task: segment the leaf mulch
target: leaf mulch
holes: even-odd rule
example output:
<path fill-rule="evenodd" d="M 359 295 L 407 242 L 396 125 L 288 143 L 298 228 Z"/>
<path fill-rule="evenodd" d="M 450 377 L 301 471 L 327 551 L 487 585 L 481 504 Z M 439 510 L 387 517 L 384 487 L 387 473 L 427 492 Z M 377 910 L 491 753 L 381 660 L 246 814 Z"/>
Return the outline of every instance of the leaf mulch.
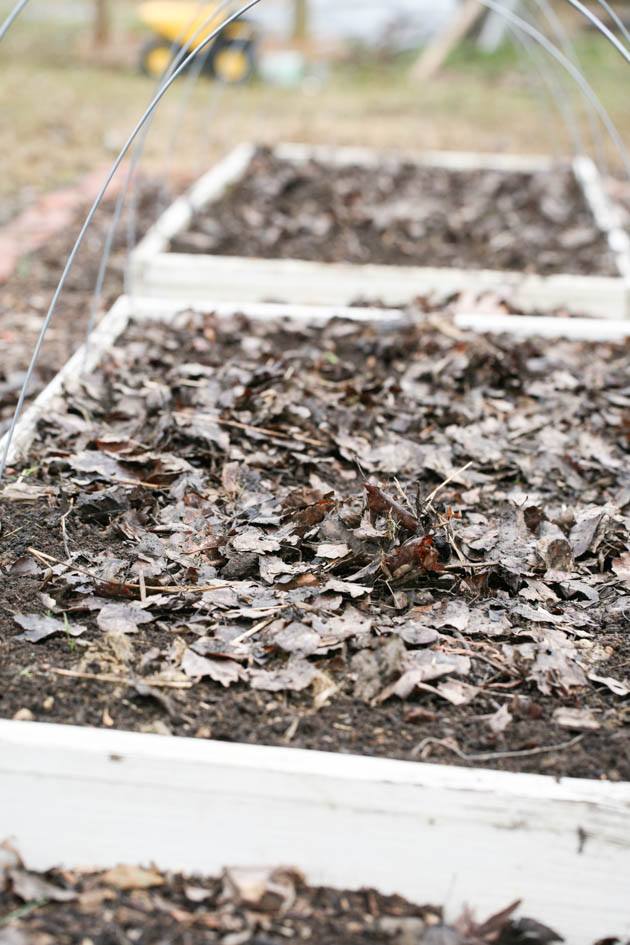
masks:
<path fill-rule="evenodd" d="M 45 246 L 23 258 L 15 271 L 0 290 L 0 435 L 6 430 L 12 416 L 39 331 L 67 258 L 88 210 L 86 205 L 76 213 L 73 224 L 48 240 Z M 36 396 L 84 341 L 102 254 L 115 204 L 114 200 L 106 200 L 95 218 L 77 257 L 43 346 L 29 393 L 30 398 Z M 127 244 L 125 221 L 123 216 L 113 247 L 102 299 L 102 310 L 106 310 L 123 291 Z M 148 179 L 138 183 L 136 211 L 137 232 L 139 237 L 154 223 L 160 207 L 168 203 L 169 196 L 161 186 Z"/>
<path fill-rule="evenodd" d="M 371 264 L 386 264 L 504 270 L 523 272 L 619 275 L 611 254 L 571 170 L 562 167 L 533 174 L 484 170 L 465 172 L 419 166 L 393 158 L 372 169 L 358 166 L 337 167 L 313 160 L 300 164 L 278 159 L 267 149 L 258 150 L 243 180 L 234 185 L 225 196 L 198 215 L 189 231 L 172 240 L 171 250 L 178 252 Z"/>
<path fill-rule="evenodd" d="M 43 420 L 27 468 L 2 491 L 0 714 L 6 716 L 598 778 L 630 779 L 629 725 L 630 409 L 628 346 L 490 338 L 460 333 L 446 314 L 416 312 L 384 326 L 337 319 L 322 327 L 184 312 L 168 327 L 158 323 L 133 324 L 100 369 Z"/>
<path fill-rule="evenodd" d="M 226 869 L 218 879 L 165 873 L 153 869 L 121 865 L 105 871 L 52 870 L 41 875 L 27 870 L 9 847 L 0 850 L 0 945 L 119 945 L 132 942 L 138 945 L 205 945 L 219 942 L 223 945 L 282 945 L 287 942 L 311 942 L 315 945 L 547 945 L 564 940 L 555 930 L 521 913 L 518 901 L 484 920 L 467 908 L 456 920 L 448 922 L 439 906 L 417 906 L 396 895 L 385 896 L 373 890 L 343 891 L 307 885 L 303 876 L 293 869 Z M 608 936 L 599 945 L 621 943 L 619 939 Z"/>

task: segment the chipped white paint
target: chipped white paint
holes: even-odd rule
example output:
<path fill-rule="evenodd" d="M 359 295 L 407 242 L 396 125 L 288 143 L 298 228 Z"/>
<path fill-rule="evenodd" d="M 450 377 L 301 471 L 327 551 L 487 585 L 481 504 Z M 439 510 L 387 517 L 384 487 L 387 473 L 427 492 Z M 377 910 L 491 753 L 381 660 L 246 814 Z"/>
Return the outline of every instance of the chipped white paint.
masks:
<path fill-rule="evenodd" d="M 175 201 L 135 250 L 130 261 L 130 284 L 133 295 L 184 300 L 203 298 L 240 302 L 278 301 L 303 304 L 349 304 L 360 298 L 377 299 L 386 305 L 400 305 L 419 295 L 445 296 L 462 291 L 480 293 L 489 290 L 501 294 L 513 305 L 527 312 L 562 307 L 581 315 L 616 319 L 630 316 L 630 245 L 603 187 L 596 166 L 586 157 L 577 158 L 572 166 L 599 228 L 605 233 L 619 268 L 619 277 L 559 275 L 544 276 L 489 270 L 325 263 L 286 259 L 278 260 L 167 252 L 170 240 L 188 228 L 195 210 L 208 206 L 245 175 L 255 148 L 243 143 L 200 180 L 187 196 Z M 301 163 L 312 157 L 338 165 L 357 164 L 376 167 L 391 159 L 405 158 L 423 166 L 435 166 L 459 170 L 486 169 L 534 172 L 550 168 L 553 164 L 545 157 L 459 152 L 429 152 L 420 155 L 380 152 L 368 149 L 280 144 L 274 150 L 279 157 Z"/>
<path fill-rule="evenodd" d="M 353 888 L 369 885 L 419 901 L 445 902 L 450 918 L 467 902 L 485 915 L 522 896 L 525 912 L 561 931 L 572 945 L 590 945 L 604 935 L 629 935 L 628 880 L 630 873 L 630 785 L 499 772 L 285 749 L 23 722 L 0 721 L 0 837 L 11 837 L 30 867 L 156 863 L 159 868 L 215 873 L 227 865 L 295 865 L 313 882 Z"/>

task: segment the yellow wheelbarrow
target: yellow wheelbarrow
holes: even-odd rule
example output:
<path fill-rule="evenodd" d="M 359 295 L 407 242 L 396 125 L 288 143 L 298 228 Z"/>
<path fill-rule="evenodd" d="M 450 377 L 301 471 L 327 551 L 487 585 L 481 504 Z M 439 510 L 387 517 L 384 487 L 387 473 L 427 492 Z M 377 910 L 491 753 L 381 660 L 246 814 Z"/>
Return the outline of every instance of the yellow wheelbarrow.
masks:
<path fill-rule="evenodd" d="M 154 35 L 142 48 L 139 63 L 141 71 L 150 78 L 159 79 L 169 67 L 173 58 L 187 43 L 191 42 L 191 50 L 199 47 L 204 41 L 225 19 L 229 12 L 225 8 L 220 12 L 220 3 L 186 2 L 171 2 L 167 0 L 153 0 L 140 5 L 138 13 L 142 23 L 151 29 Z M 225 84 L 238 84 L 246 82 L 255 73 L 256 57 L 256 34 L 252 23 L 244 18 L 239 18 L 224 28 L 212 42 L 209 50 L 205 49 L 198 55 L 205 56 L 204 71 Z"/>

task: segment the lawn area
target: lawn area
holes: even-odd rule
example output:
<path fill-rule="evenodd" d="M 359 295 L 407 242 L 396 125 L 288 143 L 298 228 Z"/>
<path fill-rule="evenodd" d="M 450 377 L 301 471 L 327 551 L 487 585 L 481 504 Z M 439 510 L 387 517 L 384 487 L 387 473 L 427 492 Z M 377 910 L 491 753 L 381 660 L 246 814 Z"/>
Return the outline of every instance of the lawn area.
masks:
<path fill-rule="evenodd" d="M 409 77 L 408 60 L 320 69 L 297 90 L 254 85 L 241 89 L 222 89 L 203 79 L 192 89 L 184 76 L 166 97 L 147 143 L 145 167 L 153 174 L 167 176 L 174 171 L 188 175 L 203 171 L 215 155 L 241 140 L 277 141 L 284 139 L 411 149 L 450 148 L 567 154 L 571 144 L 533 61 L 509 47 L 495 56 L 482 58 L 472 45 L 460 47 L 443 72 L 429 84 L 415 84 Z M 73 15 L 82 5 L 62 4 L 67 14 L 50 23 L 50 10 L 40 10 L 16 24 L 0 49 L 0 110 L 4 118 L 0 130 L 0 198 L 8 208 L 26 188 L 41 192 L 67 183 L 86 171 L 111 162 L 153 92 L 153 83 L 134 71 L 134 46 L 140 38 L 128 17 L 121 28 L 120 67 L 96 65 L 80 49 L 89 26 Z M 588 35 L 580 35 L 578 46 L 581 63 L 624 138 L 630 129 L 627 101 L 627 67 L 612 48 Z M 588 129 L 578 95 L 575 101 L 588 141 Z"/>

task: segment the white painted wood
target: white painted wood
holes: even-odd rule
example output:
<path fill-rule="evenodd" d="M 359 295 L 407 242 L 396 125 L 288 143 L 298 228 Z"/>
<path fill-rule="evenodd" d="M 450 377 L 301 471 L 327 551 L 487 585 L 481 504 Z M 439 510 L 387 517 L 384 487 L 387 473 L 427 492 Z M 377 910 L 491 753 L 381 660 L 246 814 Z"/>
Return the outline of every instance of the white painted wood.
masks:
<path fill-rule="evenodd" d="M 420 152 L 414 151 L 390 151 L 348 146 L 308 145 L 288 142 L 276 145 L 273 150 L 278 158 L 296 163 L 305 163 L 312 159 L 338 166 L 358 165 L 366 167 L 378 167 L 389 161 L 399 162 L 404 161 L 423 167 L 436 167 L 459 171 L 489 170 L 533 173 L 553 169 L 554 163 L 549 157 L 540 155 L 523 155 L 507 153 L 497 153 L 429 150 Z"/>
<path fill-rule="evenodd" d="M 596 341 L 621 341 L 630 336 L 630 319 L 613 320 L 533 316 L 493 315 L 459 313 L 455 317 L 455 325 L 460 328 L 471 330 L 481 333 L 508 333 L 520 337 L 563 337 L 573 340 Z"/>
<path fill-rule="evenodd" d="M 546 277 L 494 271 L 320 263 L 291 260 L 272 260 L 165 252 L 172 237 L 188 228 L 193 212 L 218 199 L 245 174 L 255 149 L 251 142 L 239 146 L 198 182 L 188 195 L 173 203 L 131 255 L 129 284 L 132 295 L 189 300 L 211 297 L 217 300 L 251 302 L 274 300 L 302 304 L 351 304 L 358 298 L 380 299 L 386 306 L 404 304 L 417 295 L 432 293 L 441 295 L 468 290 L 478 292 L 488 289 L 504 294 L 507 301 L 526 312 L 564 307 L 580 315 L 616 319 L 630 316 L 630 247 L 623 229 L 615 224 L 613 209 L 604 192 L 597 169 L 590 159 L 580 157 L 572 166 L 600 227 L 606 234 L 623 278 L 558 275 Z M 492 169 L 534 173 L 554 166 L 547 157 L 462 152 L 388 153 L 364 148 L 323 146 L 288 143 L 275 146 L 276 156 L 299 163 L 313 158 L 342 167 L 352 163 L 374 168 L 388 161 L 406 159 L 423 166 L 437 166 L 455 170 Z"/>
<path fill-rule="evenodd" d="M 627 290 L 623 280 L 618 278 L 559 275 L 545 277 L 506 272 L 314 262 L 287 259 L 271 260 L 250 258 L 166 253 L 143 260 L 139 267 L 132 261 L 132 293 L 150 297 L 189 300 L 205 298 L 228 301 L 238 298 L 243 302 L 274 301 L 303 304 L 350 304 L 360 299 L 379 301 L 388 307 L 406 304 L 416 296 L 431 295 L 439 299 L 457 292 L 497 292 L 509 303 L 528 312 L 564 308 L 579 314 L 602 318 L 622 318 L 630 314 Z"/>
<path fill-rule="evenodd" d="M 590 157 L 580 156 L 575 159 L 573 163 L 574 173 L 583 190 L 586 200 L 601 231 L 607 235 L 609 246 L 615 258 L 619 271 L 626 281 L 626 285 L 630 284 L 630 237 L 622 226 L 618 210 L 609 198 L 605 190 L 598 169 Z"/>
<path fill-rule="evenodd" d="M 186 230 L 191 222 L 194 213 L 214 201 L 220 199 L 231 185 L 242 178 L 248 167 L 256 150 L 254 144 L 244 143 L 235 148 L 196 183 L 186 194 L 179 198 L 167 209 L 134 250 L 133 256 L 140 260 L 166 250 L 171 239 L 177 234 Z"/>
<path fill-rule="evenodd" d="M 445 902 L 451 918 L 467 902 L 486 914 L 521 896 L 527 912 L 561 931 L 572 945 L 590 945 L 602 935 L 629 935 L 628 880 L 630 873 L 630 785 L 572 779 L 559 782 L 553 778 L 303 751 L 33 723 L 0 721 L 0 837 L 10 837 L 32 868 L 86 865 L 107 867 L 119 862 L 154 864 L 161 868 L 215 873 L 227 865 L 293 865 L 303 869 L 312 882 L 355 888 L 370 885 L 420 901 Z"/>

